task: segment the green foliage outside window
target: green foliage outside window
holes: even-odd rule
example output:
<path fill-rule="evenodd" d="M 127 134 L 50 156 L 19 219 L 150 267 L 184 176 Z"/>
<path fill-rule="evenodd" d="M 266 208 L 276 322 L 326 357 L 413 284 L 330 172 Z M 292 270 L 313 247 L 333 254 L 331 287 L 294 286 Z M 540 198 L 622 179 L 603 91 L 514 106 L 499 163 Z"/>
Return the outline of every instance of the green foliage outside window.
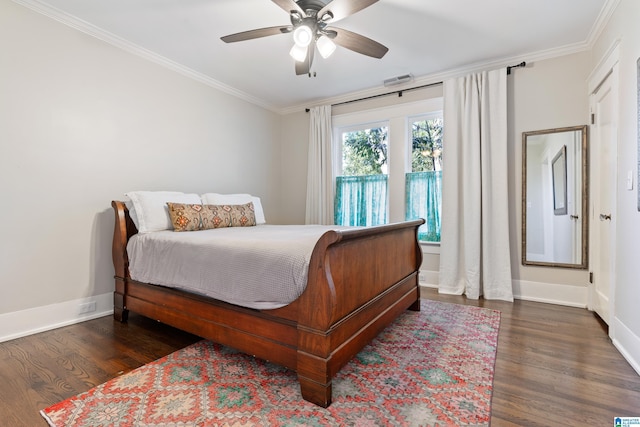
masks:
<path fill-rule="evenodd" d="M 412 172 L 418 172 L 434 171 L 442 169 L 442 148 L 443 122 L 442 118 L 433 118 L 435 119 L 417 121 L 412 124 Z"/>
<path fill-rule="evenodd" d="M 387 127 L 376 128 L 354 131 L 343 134 L 343 176 L 375 175 L 385 173 L 383 167 L 386 167 L 388 154 L 387 145 L 387 136 L 388 132 Z"/>

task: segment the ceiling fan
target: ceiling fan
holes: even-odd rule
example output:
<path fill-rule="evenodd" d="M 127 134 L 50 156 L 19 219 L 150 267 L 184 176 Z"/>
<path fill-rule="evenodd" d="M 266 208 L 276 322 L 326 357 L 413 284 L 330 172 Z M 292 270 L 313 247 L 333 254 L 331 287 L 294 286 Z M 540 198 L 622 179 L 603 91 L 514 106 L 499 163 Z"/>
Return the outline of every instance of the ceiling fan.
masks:
<path fill-rule="evenodd" d="M 379 0 L 271 0 L 281 8 L 290 14 L 291 25 L 270 27 L 246 31 L 221 37 L 222 42 L 230 43 L 280 34 L 293 33 L 294 45 L 289 54 L 296 60 L 295 70 L 297 75 L 309 74 L 313 60 L 316 46 L 322 57 L 328 58 L 335 50 L 337 45 L 361 54 L 381 59 L 389 49 L 383 45 L 359 34 L 343 29 L 327 26 L 330 24 L 346 17 L 374 4 Z"/>

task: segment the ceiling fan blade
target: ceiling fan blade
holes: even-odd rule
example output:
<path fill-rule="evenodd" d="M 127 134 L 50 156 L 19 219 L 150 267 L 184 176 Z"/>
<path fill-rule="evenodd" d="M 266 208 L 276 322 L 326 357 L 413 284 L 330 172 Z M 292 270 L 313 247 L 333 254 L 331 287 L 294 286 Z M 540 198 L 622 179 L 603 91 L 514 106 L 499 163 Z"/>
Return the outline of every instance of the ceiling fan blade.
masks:
<path fill-rule="evenodd" d="M 293 28 L 290 26 L 281 27 L 283 26 L 279 26 L 275 27 L 270 27 L 246 31 L 225 36 L 220 39 L 227 43 L 237 42 L 247 40 L 291 32 Z"/>
<path fill-rule="evenodd" d="M 361 54 L 380 59 L 387 53 L 388 49 L 387 47 L 373 40 L 359 34 L 346 30 L 333 27 L 327 27 L 326 30 L 330 31 L 334 31 L 338 34 L 332 39 L 335 44 Z"/>
<path fill-rule="evenodd" d="M 329 12 L 334 16 L 329 22 L 335 22 L 370 6 L 379 0 L 333 0 L 324 6 L 317 14 L 318 18 L 320 18 Z"/>
<path fill-rule="evenodd" d="M 307 16 L 304 10 L 293 0 L 271 0 L 286 12 L 290 14 L 293 10 L 299 13 L 303 18 Z"/>
<path fill-rule="evenodd" d="M 307 55 L 304 62 L 300 62 L 296 61 L 295 65 L 295 69 L 296 75 L 300 75 L 309 74 L 313 60 L 314 56 L 315 49 L 314 45 L 310 45 L 307 49 Z"/>

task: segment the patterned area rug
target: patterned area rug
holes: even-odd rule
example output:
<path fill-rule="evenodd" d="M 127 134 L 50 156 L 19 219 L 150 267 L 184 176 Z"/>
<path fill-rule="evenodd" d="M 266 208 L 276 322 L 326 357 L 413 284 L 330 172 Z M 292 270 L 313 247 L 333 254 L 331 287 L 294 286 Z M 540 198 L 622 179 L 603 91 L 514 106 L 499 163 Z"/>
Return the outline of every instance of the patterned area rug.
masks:
<path fill-rule="evenodd" d="M 51 426 L 300 426 L 489 426 L 493 378 L 500 316 L 499 312 L 488 309 L 422 300 L 421 312 L 406 311 L 342 369 L 333 381 L 333 402 L 326 410 L 304 401 L 294 372 L 207 341 L 197 343 L 41 411 L 43 416 Z"/>

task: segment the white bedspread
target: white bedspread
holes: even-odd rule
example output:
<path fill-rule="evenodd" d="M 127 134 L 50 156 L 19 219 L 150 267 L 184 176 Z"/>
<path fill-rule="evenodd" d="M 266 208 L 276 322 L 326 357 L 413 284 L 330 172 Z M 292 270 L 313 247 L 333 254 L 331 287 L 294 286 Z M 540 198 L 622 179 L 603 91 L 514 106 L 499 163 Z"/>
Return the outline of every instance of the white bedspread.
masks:
<path fill-rule="evenodd" d="M 130 276 L 133 280 L 187 290 L 238 305 L 259 309 L 270 309 L 285 306 L 299 297 L 306 287 L 309 262 L 314 246 L 321 235 L 328 230 L 343 228 L 334 226 L 310 225 L 260 225 L 253 227 L 236 227 L 188 232 L 160 231 L 132 236 L 127 246 Z"/>

